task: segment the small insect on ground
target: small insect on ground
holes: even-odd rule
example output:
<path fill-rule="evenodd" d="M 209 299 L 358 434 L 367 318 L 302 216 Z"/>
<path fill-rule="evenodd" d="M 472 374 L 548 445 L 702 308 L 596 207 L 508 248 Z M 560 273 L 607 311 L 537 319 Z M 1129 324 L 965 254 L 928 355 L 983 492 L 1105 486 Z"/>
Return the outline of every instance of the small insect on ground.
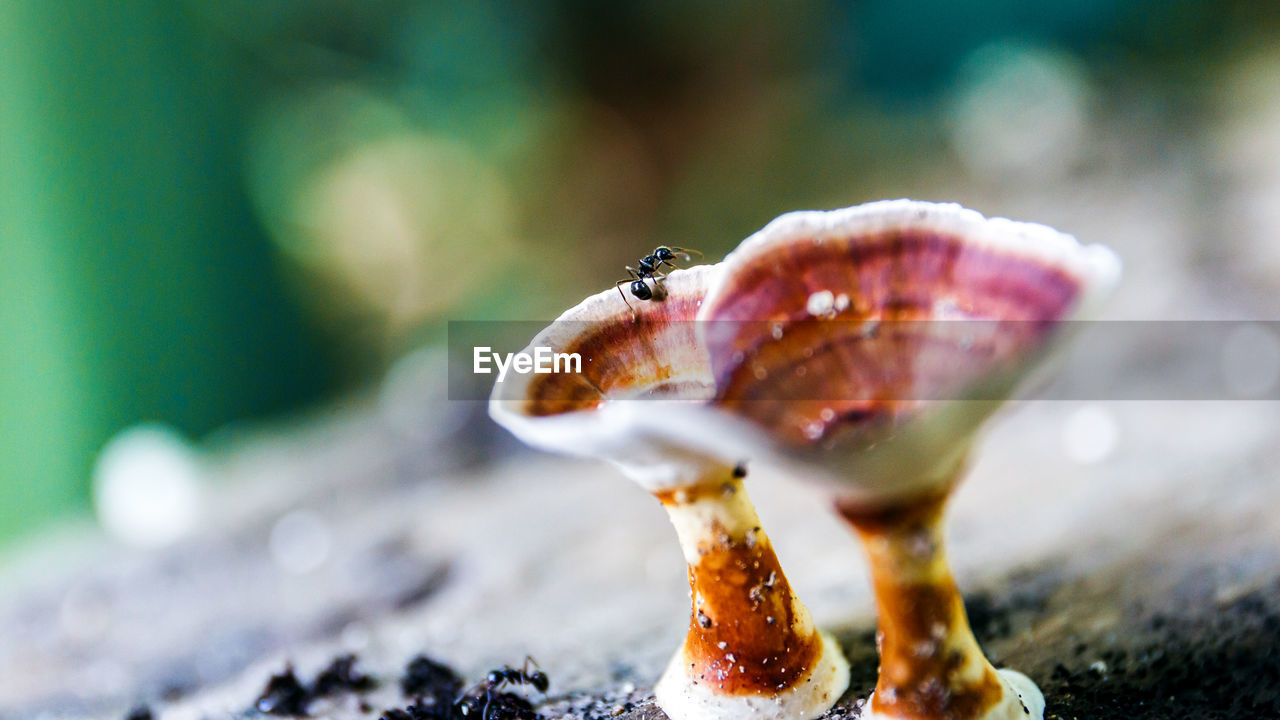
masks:
<path fill-rule="evenodd" d="M 520 670 L 509 666 L 492 670 L 487 675 L 486 682 L 495 689 L 505 684 L 511 685 L 528 684 L 540 692 L 545 693 L 549 686 L 549 678 L 540 668 L 531 656 L 526 656 L 524 664 Z"/>
<path fill-rule="evenodd" d="M 498 692 L 505 686 L 527 685 L 544 694 L 549 686 L 549 678 L 531 657 L 527 657 L 519 670 L 508 665 L 490 671 L 485 679 L 471 688 L 461 696 L 455 704 L 455 713 L 461 720 L 537 720 L 540 716 L 526 698 L 511 692 Z"/>

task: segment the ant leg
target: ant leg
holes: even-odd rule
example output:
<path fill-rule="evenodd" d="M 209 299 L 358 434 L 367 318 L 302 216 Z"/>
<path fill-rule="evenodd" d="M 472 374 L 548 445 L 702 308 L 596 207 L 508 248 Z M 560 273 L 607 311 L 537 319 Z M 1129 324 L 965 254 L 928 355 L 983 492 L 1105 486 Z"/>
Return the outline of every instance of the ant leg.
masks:
<path fill-rule="evenodd" d="M 622 285 L 632 282 L 632 280 L 622 280 L 616 282 L 615 286 L 624 302 L 628 307 L 634 314 L 634 309 L 627 300 L 626 297 L 621 288 Z"/>
<path fill-rule="evenodd" d="M 459 695 L 460 698 L 467 697 L 471 692 L 484 685 L 486 685 L 487 680 L 482 680 L 469 687 L 465 690 Z"/>
<path fill-rule="evenodd" d="M 633 314 L 635 313 L 634 307 L 630 304 L 622 290 L 621 285 L 630 283 L 636 280 L 643 281 L 645 278 L 634 268 L 630 266 L 626 266 L 627 271 L 631 277 L 628 279 L 619 281 L 615 283 L 615 287 L 626 304 Z"/>
<path fill-rule="evenodd" d="M 665 299 L 667 292 L 664 282 L 667 278 L 666 274 L 656 273 L 653 278 L 655 291 L 654 294 L 654 300 L 661 300 Z"/>
<path fill-rule="evenodd" d="M 458 698 L 454 703 L 455 707 L 463 703 L 464 700 L 472 696 L 472 693 L 477 689 L 484 686 L 487 694 L 488 692 L 489 686 L 486 680 L 481 680 L 469 687 L 460 694 Z M 487 695 L 486 696 L 486 706 L 487 704 Z"/>
<path fill-rule="evenodd" d="M 664 298 L 666 294 L 666 289 L 663 283 L 667 278 L 667 276 L 659 270 L 655 270 L 650 277 L 653 281 L 654 291 L 654 298 L 659 300 Z"/>

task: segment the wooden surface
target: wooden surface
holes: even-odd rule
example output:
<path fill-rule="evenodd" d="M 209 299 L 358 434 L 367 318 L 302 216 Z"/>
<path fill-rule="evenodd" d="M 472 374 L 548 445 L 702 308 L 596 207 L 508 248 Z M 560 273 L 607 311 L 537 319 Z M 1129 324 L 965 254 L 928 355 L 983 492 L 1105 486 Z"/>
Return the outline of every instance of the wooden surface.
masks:
<path fill-rule="evenodd" d="M 0 575 L 0 718 L 119 717 L 136 702 L 148 702 L 162 719 L 246 716 L 268 677 L 289 662 L 307 679 L 341 651 L 359 652 L 361 667 L 383 681 L 363 713 L 353 697 L 313 705 L 313 714 L 333 718 L 377 717 L 377 710 L 405 704 L 395 683 L 409 657 L 425 652 L 475 682 L 491 667 L 534 657 L 553 680 L 544 715 L 658 717 L 647 692 L 686 629 L 688 601 L 682 556 L 659 505 L 606 465 L 532 455 L 506 439 L 469 405 L 433 404 L 423 397 L 423 418 L 438 413 L 460 429 L 408 432 L 374 403 L 360 404 L 288 432 L 232 442 L 214 458 L 220 483 L 200 533 L 172 548 L 145 554 L 112 546 L 89 528 L 70 528 L 37 548 L 11 557 Z M 1051 717 L 1098 717 L 1096 707 L 1118 707 L 1146 693 L 1169 693 L 1178 711 L 1157 709 L 1149 697 L 1136 717 L 1211 717 L 1225 691 L 1274 709 L 1275 685 L 1268 682 L 1280 660 L 1280 481 L 1280 408 L 1268 403 L 1117 403 L 1098 406 L 1119 429 L 1114 452 L 1096 464 L 1075 463 L 1063 450 L 1063 432 L 1079 404 L 1035 402 L 1010 406 L 988 429 L 972 472 L 949 511 L 952 559 L 980 639 L 992 657 L 1026 672 L 1044 688 Z M 853 684 L 836 715 L 853 716 L 875 679 L 872 605 L 861 550 L 814 489 L 756 466 L 746 483 L 792 583 L 820 625 L 837 633 L 853 663 Z M 332 548 L 321 566 L 293 575 L 273 562 L 268 536 L 279 518 L 301 508 L 322 519 Z"/>

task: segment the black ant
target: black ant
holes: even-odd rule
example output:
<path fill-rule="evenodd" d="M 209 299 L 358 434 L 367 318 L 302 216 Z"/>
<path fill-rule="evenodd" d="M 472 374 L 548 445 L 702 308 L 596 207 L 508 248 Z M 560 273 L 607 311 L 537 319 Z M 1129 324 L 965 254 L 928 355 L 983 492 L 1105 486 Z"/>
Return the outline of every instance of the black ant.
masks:
<path fill-rule="evenodd" d="M 455 716 L 468 719 L 474 715 L 480 715 L 482 720 L 530 720 L 538 716 L 527 699 L 511 693 L 497 692 L 505 685 L 517 685 L 526 684 L 544 694 L 549 686 L 549 678 L 531 657 L 527 656 L 523 666 L 519 670 L 508 665 L 490 671 L 484 679 L 462 694 L 455 704 Z"/>
<path fill-rule="evenodd" d="M 515 669 L 509 665 L 489 671 L 485 682 L 494 689 L 504 684 L 516 685 L 521 684 L 528 684 L 544 694 L 549 686 L 549 677 L 540 668 L 531 656 L 527 656 L 522 669 Z M 529 671 L 532 664 L 533 670 Z"/>
<path fill-rule="evenodd" d="M 667 277 L 659 269 L 665 265 L 675 269 L 681 269 L 671 261 L 680 255 L 690 259 L 691 254 L 702 255 L 698 250 L 665 246 L 658 246 L 652 253 L 640 259 L 636 268 L 627 265 L 626 269 L 632 277 L 618 281 L 615 285 L 624 301 L 630 309 L 634 310 L 622 291 L 621 286 L 629 282 L 631 294 L 639 300 L 655 299 L 655 290 L 660 299 L 665 292 L 658 281 Z M 654 279 L 654 285 L 651 289 L 646 279 Z"/>

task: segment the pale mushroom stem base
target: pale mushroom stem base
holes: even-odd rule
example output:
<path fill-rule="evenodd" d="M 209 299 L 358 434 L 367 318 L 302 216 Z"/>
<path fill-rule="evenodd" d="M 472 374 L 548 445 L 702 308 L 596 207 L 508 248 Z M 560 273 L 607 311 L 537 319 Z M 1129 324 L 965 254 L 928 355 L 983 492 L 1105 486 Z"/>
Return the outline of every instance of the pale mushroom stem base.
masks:
<path fill-rule="evenodd" d="M 725 467 L 694 486 L 657 493 L 675 526 L 688 566 L 692 603 L 689 632 L 654 691 L 659 705 L 674 720 L 810 720 L 826 712 L 848 687 L 848 664 L 832 639 L 816 630 L 806 608 L 793 593 L 737 473 Z"/>
<path fill-rule="evenodd" d="M 1044 704 L 1042 695 L 1030 680 L 1013 670 L 996 670 L 983 654 L 969 626 L 962 600 L 947 563 L 942 530 L 942 519 L 946 493 L 899 504 L 875 507 L 841 504 L 838 510 L 859 533 L 869 558 L 879 616 L 880 671 L 866 719 L 879 720 L 1042 720 Z"/>

